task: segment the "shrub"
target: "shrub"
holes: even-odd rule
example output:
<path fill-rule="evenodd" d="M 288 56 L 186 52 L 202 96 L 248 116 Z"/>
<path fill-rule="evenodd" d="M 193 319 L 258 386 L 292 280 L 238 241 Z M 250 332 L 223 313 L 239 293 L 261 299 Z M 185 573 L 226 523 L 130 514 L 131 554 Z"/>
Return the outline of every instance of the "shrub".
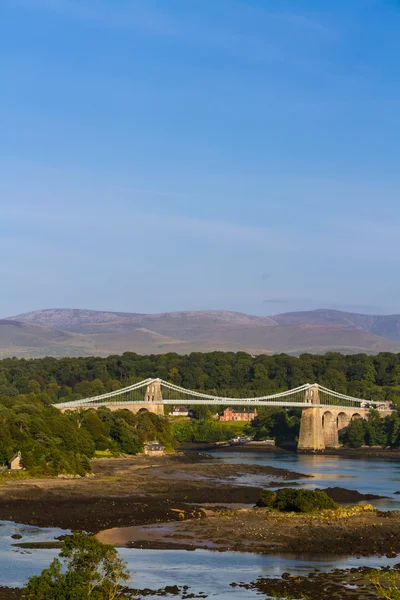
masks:
<path fill-rule="evenodd" d="M 310 513 L 319 511 L 325 509 L 338 509 L 338 504 L 329 497 L 325 492 L 318 490 L 312 490 L 287 488 L 273 492 L 269 490 L 264 490 L 261 495 L 260 499 L 255 506 L 262 506 L 272 508 L 282 512 L 289 512 Z"/>
<path fill-rule="evenodd" d="M 256 504 L 257 507 L 263 507 L 274 508 L 275 506 L 277 493 L 270 490 L 264 490 L 261 494 L 259 501 Z"/>

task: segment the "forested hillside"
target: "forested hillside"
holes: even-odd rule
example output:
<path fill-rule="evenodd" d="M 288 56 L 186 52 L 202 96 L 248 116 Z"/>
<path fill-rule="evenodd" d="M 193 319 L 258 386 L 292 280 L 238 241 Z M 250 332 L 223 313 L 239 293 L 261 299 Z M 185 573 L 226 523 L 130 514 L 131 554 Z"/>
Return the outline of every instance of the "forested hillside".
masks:
<path fill-rule="evenodd" d="M 107 409 L 62 414 L 51 405 L 61 401 L 80 399 L 117 389 L 149 377 L 159 377 L 191 389 L 204 390 L 233 397 L 252 396 L 277 392 L 309 382 L 317 382 L 334 390 L 369 399 L 400 401 L 400 354 L 383 353 L 375 356 L 330 353 L 322 356 L 305 354 L 297 358 L 285 355 L 253 357 L 243 352 L 233 353 L 212 352 L 203 354 L 195 353 L 185 356 L 173 354 L 142 356 L 131 353 L 106 358 L 22 359 L 4 359 L 0 361 L 0 465 L 5 463 L 17 449 L 22 451 L 25 466 L 34 474 L 84 473 L 90 469 L 89 460 L 98 449 L 135 454 L 142 449 L 144 442 L 159 438 L 170 450 L 174 448 L 176 442 L 167 419 L 148 413 L 135 415 L 123 410 L 112 413 Z M 259 434 L 285 439 L 293 437 L 298 429 L 298 414 L 291 416 L 281 410 L 274 416 L 260 414 Z M 173 427 L 178 440 L 189 439 L 197 442 L 202 436 L 217 440 L 223 434 L 215 425 L 194 424 L 185 430 Z M 356 440 L 372 440 L 368 427 Z M 388 431 L 385 439 L 394 444 L 393 435 Z"/>
<path fill-rule="evenodd" d="M 0 397 L 14 397 L 20 394 L 49 403 L 78 399 L 117 389 L 149 377 L 159 377 L 190 389 L 214 391 L 222 395 L 237 397 L 274 393 L 308 383 L 316 382 L 334 390 L 356 396 L 379 400 L 400 398 L 400 354 L 382 353 L 375 356 L 332 353 L 321 355 L 304 354 L 297 358 L 283 354 L 272 356 L 261 355 L 253 357 L 243 352 L 234 353 L 228 352 L 194 353 L 184 356 L 173 353 L 145 356 L 127 352 L 120 356 L 79 358 L 7 359 L 0 360 Z"/>

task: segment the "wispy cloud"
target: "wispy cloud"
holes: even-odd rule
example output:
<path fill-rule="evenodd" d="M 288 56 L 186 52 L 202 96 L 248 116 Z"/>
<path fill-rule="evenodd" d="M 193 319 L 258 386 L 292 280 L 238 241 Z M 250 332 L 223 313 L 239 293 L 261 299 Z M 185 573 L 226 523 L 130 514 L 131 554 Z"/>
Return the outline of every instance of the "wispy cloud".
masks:
<path fill-rule="evenodd" d="M 286 253 L 290 258 L 301 257 L 306 260 L 318 254 L 319 259 L 345 260 L 348 266 L 371 261 L 375 264 L 383 259 L 387 263 L 399 264 L 398 241 L 400 237 L 400 224 L 392 223 L 340 221 L 328 223 L 326 227 L 310 232 L 288 225 L 253 225 L 218 219 L 199 217 L 165 210 L 157 212 L 145 209 L 145 198 L 156 195 L 167 198 L 182 196 L 179 192 L 132 187 L 118 193 L 91 191 L 92 200 L 87 196 L 88 190 L 74 191 L 70 195 L 76 199 L 72 205 L 68 192 L 62 194 L 70 207 L 76 206 L 76 210 L 64 211 L 50 199 L 21 209 L 20 203 L 12 201 L 12 196 L 2 211 L 2 221 L 0 225 L 0 234 L 8 236 L 7 230 L 12 232 L 14 237 L 36 235 L 38 231 L 57 236 L 60 244 L 63 236 L 68 234 L 66 227 L 72 227 L 75 235 L 84 234 L 85 238 L 104 234 L 109 238 L 131 233 L 133 226 L 137 232 L 150 230 L 160 237 L 177 236 L 221 246 L 244 247 L 264 252 L 278 250 Z M 266 281 L 268 275 L 262 275 L 261 280 Z M 114 210 L 110 212 L 108 208 L 111 204 Z M 139 200 L 134 201 L 135 194 Z M 275 300 L 282 298 L 278 295 Z"/>

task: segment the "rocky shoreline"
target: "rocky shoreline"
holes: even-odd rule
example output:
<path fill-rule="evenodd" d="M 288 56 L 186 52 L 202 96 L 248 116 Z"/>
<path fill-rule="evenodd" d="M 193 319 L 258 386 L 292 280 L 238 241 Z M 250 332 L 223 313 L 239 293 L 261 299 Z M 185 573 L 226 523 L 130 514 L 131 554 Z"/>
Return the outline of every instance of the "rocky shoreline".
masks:
<path fill-rule="evenodd" d="M 194 460 L 193 456 L 179 454 L 175 456 L 93 460 L 94 477 L 78 479 L 60 479 L 12 480 L 0 486 L 0 520 L 12 521 L 32 525 L 84 531 L 95 533 L 108 528 L 179 520 L 192 517 L 195 506 L 207 502 L 223 504 L 241 504 L 254 505 L 264 487 L 275 487 L 306 476 L 289 470 L 257 465 L 236 465 L 221 463 L 217 460 L 207 463 L 203 459 Z M 253 480 L 262 482 L 262 486 L 252 484 Z"/>
<path fill-rule="evenodd" d="M 306 598 L 314 600 L 328 600 L 345 598 L 347 600 L 376 600 L 377 596 L 375 587 L 371 582 L 371 576 L 376 570 L 362 567 L 343 570 L 337 569 L 327 573 L 321 573 L 313 572 L 306 575 L 292 575 L 286 572 L 279 578 L 260 578 L 251 583 L 232 583 L 231 586 L 252 590 L 270 597 L 287 598 Z M 382 575 L 391 569 L 383 569 L 379 571 Z"/>
<path fill-rule="evenodd" d="M 227 463 L 191 453 L 162 457 L 132 457 L 124 459 L 106 459 L 93 461 L 93 477 L 78 479 L 11 480 L 0 485 L 0 519 L 44 527 L 49 526 L 97 533 L 102 541 L 126 547 L 203 549 L 274 554 L 292 553 L 306 555 L 314 554 L 366 556 L 376 554 L 392 556 L 400 552 L 400 512 L 382 513 L 376 510 L 356 511 L 348 516 L 283 514 L 253 508 L 263 488 L 293 486 L 303 475 L 294 471 L 266 466 Z M 343 503 L 356 502 L 369 498 L 355 491 L 332 488 L 327 492 L 336 500 Z M 20 591 L 0 587 L 0 600 L 15 600 L 20 598 Z M 289 592 L 292 596 L 297 592 L 295 587 Z"/>
<path fill-rule="evenodd" d="M 206 518 L 185 520 L 179 522 L 111 529 L 98 534 L 99 541 L 122 547 L 153 549 L 174 549 L 232 551 L 266 554 L 331 555 L 353 555 L 360 556 L 381 555 L 394 556 L 400 552 L 400 513 L 382 513 L 376 510 L 357 507 L 342 514 L 329 513 L 318 515 L 273 512 L 268 509 L 239 508 L 233 509 L 205 507 Z"/>

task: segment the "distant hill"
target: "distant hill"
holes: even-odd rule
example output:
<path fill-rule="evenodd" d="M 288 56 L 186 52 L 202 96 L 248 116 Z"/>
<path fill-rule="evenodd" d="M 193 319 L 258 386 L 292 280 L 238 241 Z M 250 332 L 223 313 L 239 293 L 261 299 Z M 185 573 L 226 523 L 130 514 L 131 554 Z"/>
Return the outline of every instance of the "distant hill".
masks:
<path fill-rule="evenodd" d="M 0 358 L 12 356 L 23 357 L 33 357 L 52 356 L 56 357 L 71 356 L 79 356 L 90 355 L 92 351 L 91 341 L 82 336 L 71 334 L 41 325 L 32 324 L 21 320 L 12 320 L 0 320 Z"/>
<path fill-rule="evenodd" d="M 155 314 L 112 312 L 77 309 L 44 309 L 0 320 L 0 356 L 74 356 L 119 354 L 127 350 L 143 354 L 172 352 L 183 353 L 218 350 L 227 351 L 246 351 L 252 354 L 285 352 L 293 354 L 335 351 L 346 353 L 364 352 L 375 353 L 382 351 L 400 352 L 400 315 L 376 316 L 323 309 L 311 311 L 286 313 L 273 316 L 256 316 L 224 310 L 189 311 Z"/>
<path fill-rule="evenodd" d="M 305 324 L 325 326 L 329 325 L 337 327 L 338 326 L 354 328 L 368 332 L 395 342 L 400 342 L 400 315 L 382 315 L 378 316 L 344 312 L 336 310 L 322 309 L 317 310 L 287 313 L 282 314 L 272 317 L 274 321 L 281 325 L 298 325 Z"/>

